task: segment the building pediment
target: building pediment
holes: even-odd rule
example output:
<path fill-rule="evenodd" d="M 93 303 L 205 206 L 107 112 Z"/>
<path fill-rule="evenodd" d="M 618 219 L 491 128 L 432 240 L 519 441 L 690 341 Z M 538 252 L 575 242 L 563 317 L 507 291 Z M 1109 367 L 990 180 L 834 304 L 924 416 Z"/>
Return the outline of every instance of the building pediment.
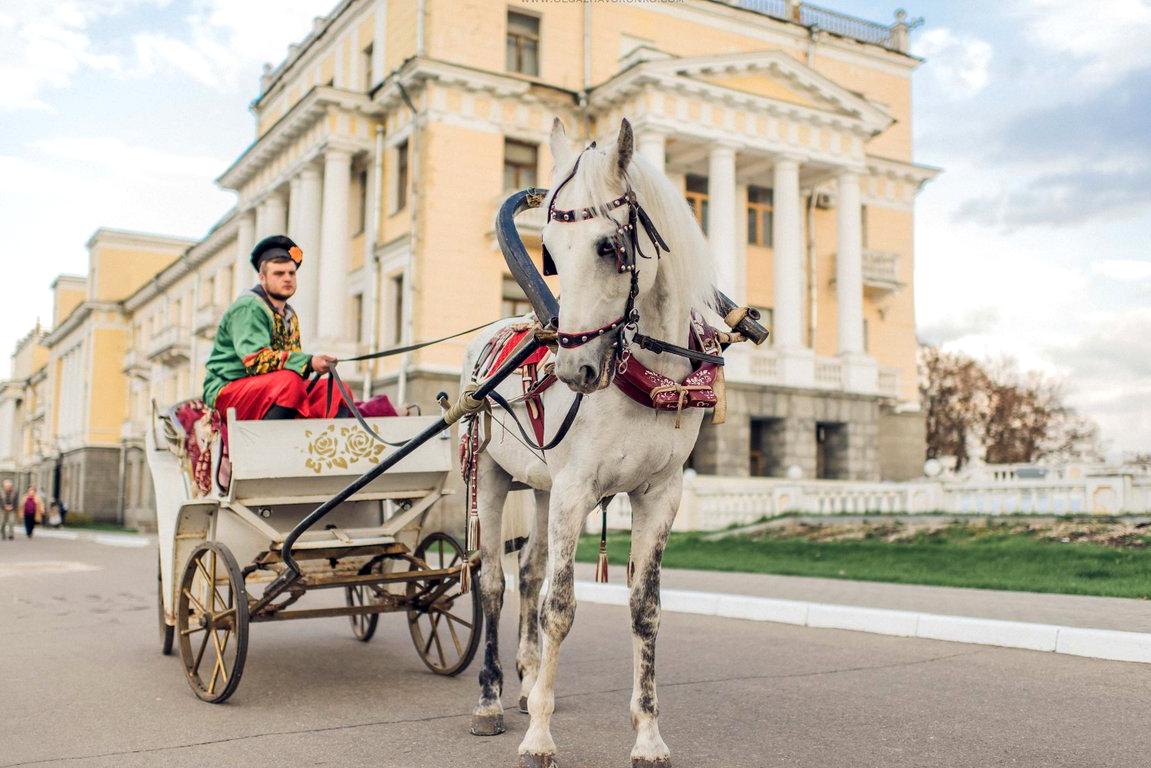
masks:
<path fill-rule="evenodd" d="M 866 133 L 875 134 L 885 130 L 894 120 L 887 111 L 858 94 L 843 87 L 781 51 L 761 51 L 713 56 L 677 58 L 647 48 L 624 60 L 625 69 L 615 77 L 595 89 L 600 101 L 609 101 L 620 95 L 626 95 L 649 83 L 670 91 L 691 92 L 725 103 L 742 102 L 752 106 L 756 103 L 819 113 L 828 118 L 853 123 Z"/>

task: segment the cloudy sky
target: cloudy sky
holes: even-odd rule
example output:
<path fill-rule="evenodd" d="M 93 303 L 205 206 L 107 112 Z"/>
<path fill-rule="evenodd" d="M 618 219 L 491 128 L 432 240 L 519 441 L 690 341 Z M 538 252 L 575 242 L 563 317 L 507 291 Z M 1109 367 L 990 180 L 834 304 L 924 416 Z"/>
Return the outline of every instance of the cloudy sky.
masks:
<path fill-rule="evenodd" d="M 1151 0 L 1008 0 L 958 3 L 935 0 L 906 5 L 926 23 L 913 34 L 914 51 L 927 60 L 915 76 L 914 125 L 917 161 L 946 169 L 921 195 L 917 210 L 917 309 L 920 338 L 981 356 L 1006 354 L 1063 378 L 1072 403 L 1099 423 L 1111 452 L 1151 448 L 1151 164 Z M 313 16 L 329 11 L 335 0 L 3 0 L 0 4 L 0 229 L 6 237 L 0 261 L 9 274 L 0 308 L 0 352 L 7 353 L 38 317 L 50 318 L 49 284 L 56 274 L 86 270 L 85 241 L 99 225 L 198 237 L 231 206 L 231 196 L 216 189 L 212 181 L 253 138 L 253 120 L 246 106 L 256 94 L 261 64 L 282 59 L 287 45 L 305 36 Z M 873 0 L 824 0 L 823 5 L 882 22 L 891 20 L 896 3 Z"/>

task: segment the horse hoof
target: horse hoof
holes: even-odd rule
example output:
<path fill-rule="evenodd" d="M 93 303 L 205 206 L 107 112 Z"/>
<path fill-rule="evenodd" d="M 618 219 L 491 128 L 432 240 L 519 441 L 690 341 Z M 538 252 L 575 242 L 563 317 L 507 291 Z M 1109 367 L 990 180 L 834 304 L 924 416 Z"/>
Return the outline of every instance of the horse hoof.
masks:
<path fill-rule="evenodd" d="M 670 758 L 659 758 L 655 759 L 637 758 L 631 758 L 632 768 L 671 768 L 671 763 Z"/>
<path fill-rule="evenodd" d="M 472 735 L 479 736 L 493 736 L 501 734 L 505 732 L 504 718 L 502 714 L 488 714 L 484 715 L 473 715 L 470 731 Z"/>
<path fill-rule="evenodd" d="M 529 713 L 528 706 L 528 698 L 525 696 L 521 696 L 519 699 L 518 708 L 521 713 L 527 714 Z"/>
<path fill-rule="evenodd" d="M 550 754 L 544 754 L 524 753 L 519 755 L 516 768 L 559 768 L 559 764 L 555 759 L 554 755 Z"/>

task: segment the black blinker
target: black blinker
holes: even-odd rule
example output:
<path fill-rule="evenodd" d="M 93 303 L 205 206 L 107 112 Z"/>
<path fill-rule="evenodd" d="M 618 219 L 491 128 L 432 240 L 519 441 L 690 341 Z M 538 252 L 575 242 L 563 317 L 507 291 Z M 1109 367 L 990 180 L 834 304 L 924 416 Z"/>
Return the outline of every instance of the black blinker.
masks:
<path fill-rule="evenodd" d="M 543 245 L 542 251 L 543 261 L 543 276 L 554 276 L 558 274 L 555 264 L 548 250 L 546 245 Z"/>

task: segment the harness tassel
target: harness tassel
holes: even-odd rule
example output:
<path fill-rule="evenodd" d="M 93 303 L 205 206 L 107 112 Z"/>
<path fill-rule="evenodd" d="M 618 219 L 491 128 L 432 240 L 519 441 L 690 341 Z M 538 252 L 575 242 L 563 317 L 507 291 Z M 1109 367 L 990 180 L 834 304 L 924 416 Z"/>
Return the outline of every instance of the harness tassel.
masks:
<path fill-rule="evenodd" d="M 601 536 L 597 561 L 595 571 L 595 583 L 608 583 L 607 526 L 607 502 L 601 502 Z"/>

